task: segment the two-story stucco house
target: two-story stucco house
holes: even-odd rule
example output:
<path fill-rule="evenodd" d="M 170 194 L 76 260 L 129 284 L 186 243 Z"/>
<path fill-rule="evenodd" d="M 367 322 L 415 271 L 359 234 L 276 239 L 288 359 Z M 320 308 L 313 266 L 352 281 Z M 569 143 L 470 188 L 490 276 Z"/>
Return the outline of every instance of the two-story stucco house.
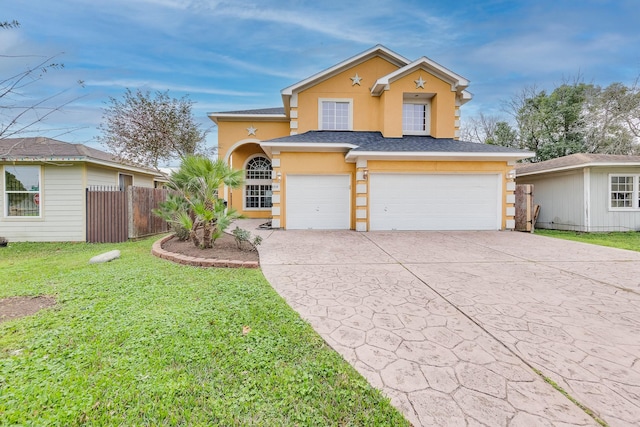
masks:
<path fill-rule="evenodd" d="M 209 117 L 218 125 L 219 155 L 235 168 L 246 170 L 244 187 L 236 190 L 224 189 L 224 197 L 232 206 L 249 218 L 271 218 L 273 228 L 298 229 L 414 230 L 498 230 L 514 228 L 514 163 L 533 154 L 503 147 L 459 141 L 460 107 L 471 99 L 468 80 L 426 57 L 411 61 L 382 46 L 378 45 L 282 90 L 283 107 L 266 109 L 210 113 Z"/>

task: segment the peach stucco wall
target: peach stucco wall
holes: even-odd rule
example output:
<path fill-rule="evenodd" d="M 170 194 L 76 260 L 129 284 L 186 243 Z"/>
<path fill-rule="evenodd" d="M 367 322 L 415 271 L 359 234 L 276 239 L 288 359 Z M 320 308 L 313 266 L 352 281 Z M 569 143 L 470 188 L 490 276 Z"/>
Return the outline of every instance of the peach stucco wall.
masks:
<path fill-rule="evenodd" d="M 296 132 L 300 133 L 319 129 L 319 98 L 352 100 L 353 104 L 353 131 L 381 131 L 385 137 L 402 137 L 402 106 L 405 95 L 424 94 L 431 96 L 431 136 L 438 138 L 455 138 L 455 129 L 456 93 L 451 90 L 451 84 L 444 81 L 423 70 L 418 70 L 400 78 L 390 84 L 389 90 L 385 90 L 380 96 L 372 96 L 370 89 L 377 79 L 396 70 L 396 66 L 380 58 L 374 58 L 355 66 L 312 87 L 299 92 L 296 111 L 298 115 Z M 357 73 L 362 79 L 361 85 L 353 85 L 351 78 Z M 426 81 L 424 88 L 416 88 L 416 81 L 421 77 Z"/>
<path fill-rule="evenodd" d="M 360 131 L 369 131 L 380 130 L 380 99 L 371 95 L 370 88 L 378 78 L 397 70 L 396 66 L 381 58 L 376 57 L 342 72 L 331 78 L 298 93 L 298 133 L 319 129 L 318 116 L 318 98 L 337 98 L 353 100 L 353 130 Z M 351 78 L 357 73 L 362 79 L 360 85 L 353 85 Z"/>
<path fill-rule="evenodd" d="M 232 121 L 218 120 L 218 157 L 222 159 L 226 158 L 229 149 L 244 142 L 257 142 L 275 138 L 289 135 L 289 122 L 248 121 Z M 247 128 L 252 126 L 257 129 L 255 135 L 248 135 Z"/>

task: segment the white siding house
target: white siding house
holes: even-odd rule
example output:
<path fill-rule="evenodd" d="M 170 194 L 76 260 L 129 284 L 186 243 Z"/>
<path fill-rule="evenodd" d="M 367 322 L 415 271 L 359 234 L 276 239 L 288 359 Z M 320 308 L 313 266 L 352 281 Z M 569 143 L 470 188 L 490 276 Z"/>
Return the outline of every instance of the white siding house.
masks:
<path fill-rule="evenodd" d="M 86 241 L 86 189 L 95 186 L 118 187 L 120 174 L 131 176 L 134 186 L 153 187 L 155 178 L 161 177 L 154 171 L 149 169 L 120 164 L 107 153 L 78 144 L 71 144 L 46 138 L 16 138 L 0 140 L 0 188 L 3 192 L 0 196 L 0 235 L 12 241 Z"/>
<path fill-rule="evenodd" d="M 518 165 L 516 184 L 534 184 L 534 203 L 540 206 L 540 213 L 536 224 L 537 228 L 591 232 L 625 231 L 640 230 L 640 156 L 609 155 L 601 154 L 575 154 L 543 162 Z"/>

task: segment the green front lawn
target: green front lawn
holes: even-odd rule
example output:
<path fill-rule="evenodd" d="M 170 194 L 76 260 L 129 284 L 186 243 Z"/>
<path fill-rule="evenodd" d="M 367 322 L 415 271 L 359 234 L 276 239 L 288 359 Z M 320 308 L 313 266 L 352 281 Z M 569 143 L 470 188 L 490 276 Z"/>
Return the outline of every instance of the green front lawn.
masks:
<path fill-rule="evenodd" d="M 586 233 L 580 232 L 537 229 L 535 234 L 577 241 L 629 250 L 640 251 L 640 232 L 622 232 L 600 233 Z"/>
<path fill-rule="evenodd" d="M 338 355 L 274 292 L 259 270 L 203 269 L 176 265 L 149 255 L 152 239 L 115 245 L 10 243 L 9 248 L 0 248 L 0 298 L 17 295 L 56 295 L 58 304 L 31 317 L 0 323 L 0 425 L 164 425 L 280 426 L 289 425 L 338 426 L 409 425 L 399 412 Z M 121 250 L 122 258 L 106 264 L 87 264 L 89 257 L 116 248 Z"/>

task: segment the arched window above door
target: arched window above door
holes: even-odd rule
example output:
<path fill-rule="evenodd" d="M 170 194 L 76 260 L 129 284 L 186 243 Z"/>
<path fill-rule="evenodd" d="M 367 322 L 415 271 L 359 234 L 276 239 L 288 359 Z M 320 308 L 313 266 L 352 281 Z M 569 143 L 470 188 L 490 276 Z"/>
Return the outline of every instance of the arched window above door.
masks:
<path fill-rule="evenodd" d="M 246 171 L 245 176 L 246 179 L 267 179 L 271 180 L 272 169 L 271 162 L 268 158 L 261 156 L 257 156 L 250 159 L 247 163 L 245 170 Z"/>

